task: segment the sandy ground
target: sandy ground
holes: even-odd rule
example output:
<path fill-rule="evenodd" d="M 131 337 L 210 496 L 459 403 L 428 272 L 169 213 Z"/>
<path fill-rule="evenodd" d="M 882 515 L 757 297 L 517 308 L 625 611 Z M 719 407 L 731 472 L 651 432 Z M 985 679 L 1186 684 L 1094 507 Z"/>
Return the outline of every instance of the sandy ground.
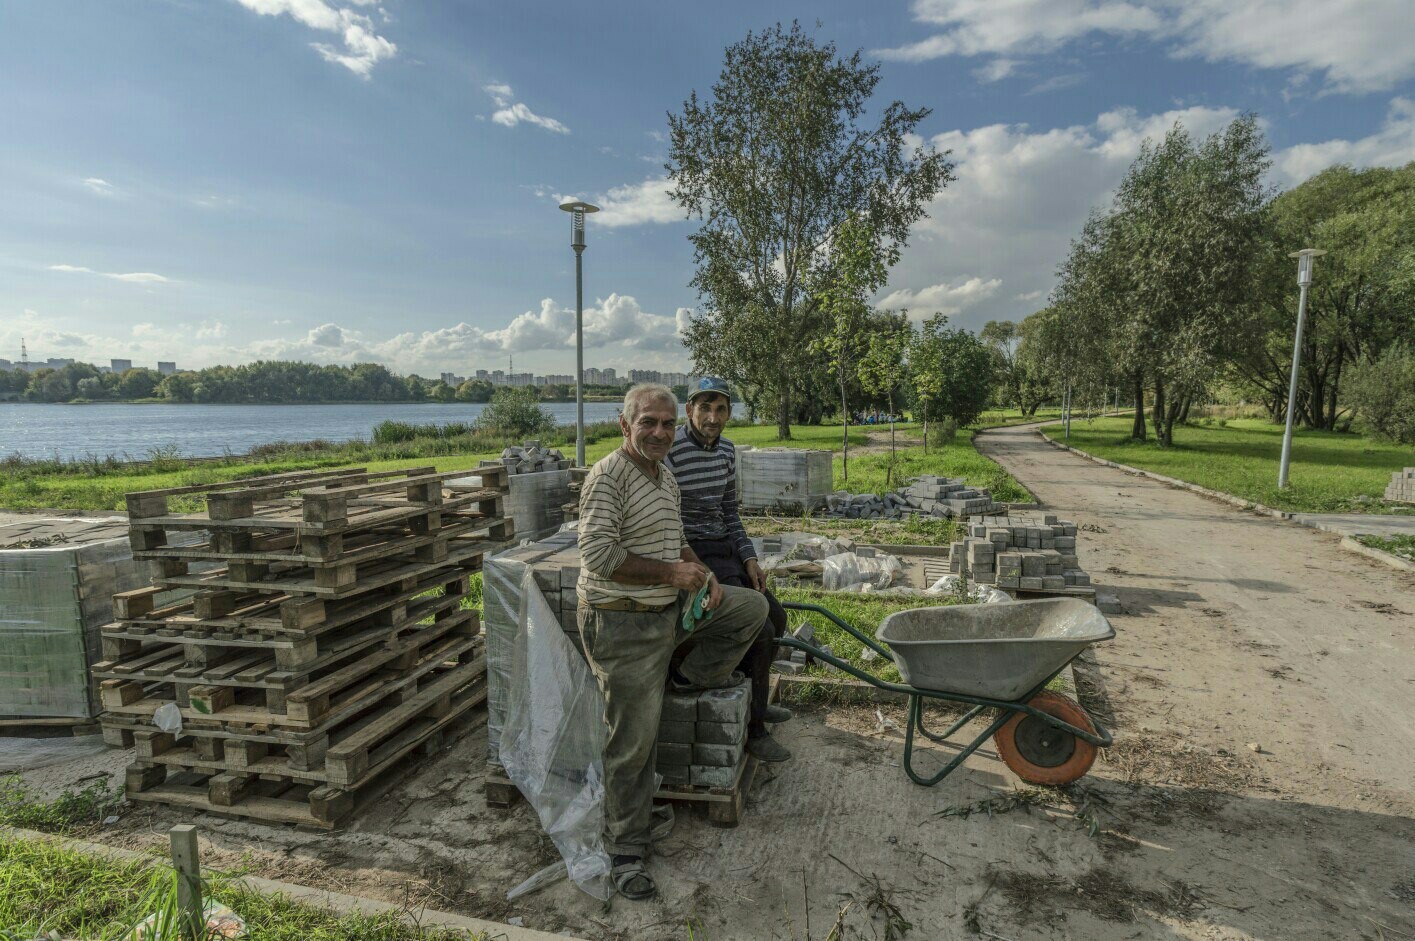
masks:
<path fill-rule="evenodd" d="M 662 890 L 657 902 L 601 904 L 563 884 L 508 904 L 504 892 L 555 857 L 525 804 L 509 813 L 487 809 L 481 795 L 485 732 L 474 728 L 414 776 L 395 783 L 346 832 L 315 834 L 200 817 L 208 864 L 502 920 L 520 914 L 528 926 L 598 939 L 729 939 L 827 939 L 839 919 L 836 938 L 1243 939 L 1415 938 L 1415 579 L 1338 549 L 1336 537 L 1253 515 L 1053 450 L 1024 428 L 981 435 L 978 443 L 1058 513 L 1083 525 L 1082 564 L 1123 602 L 1116 640 L 1097 649 L 1094 664 L 1080 671 L 1084 703 L 1116 729 L 1117 744 L 1081 784 L 1064 793 L 1023 790 L 988 747 L 935 789 L 915 787 L 901 773 L 900 711 L 861 706 L 806 712 L 777 731 L 798 758 L 759 776 L 742 826 L 723 831 L 688 813 L 652 863 Z M 180 813 L 132 810 L 96 838 L 127 846 L 158 846 Z M 121 751 L 34 771 L 27 779 L 49 791 L 126 761 Z"/>

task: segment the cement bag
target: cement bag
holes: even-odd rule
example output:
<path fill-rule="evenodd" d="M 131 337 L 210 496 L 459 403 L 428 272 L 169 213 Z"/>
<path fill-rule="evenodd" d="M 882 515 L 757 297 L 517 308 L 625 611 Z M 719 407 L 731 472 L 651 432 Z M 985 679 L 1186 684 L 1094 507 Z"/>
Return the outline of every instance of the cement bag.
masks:
<path fill-rule="evenodd" d="M 611 896 L 610 859 L 603 849 L 603 790 L 604 704 L 593 675 L 565 634 L 527 568 L 521 584 L 519 627 L 511 653 L 506 719 L 501 732 L 499 758 L 506 773 L 536 811 L 542 825 L 562 855 L 564 870 L 581 889 L 603 902 Z M 537 886 L 526 885 L 512 890 L 513 896 Z M 527 881 L 544 885 L 545 877 L 538 874 Z"/>
<path fill-rule="evenodd" d="M 885 555 L 869 558 L 860 557 L 851 551 L 827 557 L 821 562 L 822 572 L 822 585 L 826 590 L 851 591 L 888 588 L 902 573 L 902 566 L 895 556 Z"/>

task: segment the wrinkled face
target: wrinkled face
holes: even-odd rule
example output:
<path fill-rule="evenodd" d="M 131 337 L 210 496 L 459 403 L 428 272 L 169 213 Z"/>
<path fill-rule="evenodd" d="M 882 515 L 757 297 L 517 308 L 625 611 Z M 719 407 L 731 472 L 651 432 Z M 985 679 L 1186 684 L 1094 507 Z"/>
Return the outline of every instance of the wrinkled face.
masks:
<path fill-rule="evenodd" d="M 630 449 L 649 461 L 660 462 L 665 459 L 673 442 L 677 417 L 676 403 L 664 398 L 653 398 L 641 404 L 631 424 L 626 414 L 620 417 L 621 430 Z"/>
<path fill-rule="evenodd" d="M 705 443 L 712 444 L 717 440 L 731 415 L 730 401 L 723 395 L 711 393 L 697 396 L 687 405 L 687 417 L 692 428 Z"/>

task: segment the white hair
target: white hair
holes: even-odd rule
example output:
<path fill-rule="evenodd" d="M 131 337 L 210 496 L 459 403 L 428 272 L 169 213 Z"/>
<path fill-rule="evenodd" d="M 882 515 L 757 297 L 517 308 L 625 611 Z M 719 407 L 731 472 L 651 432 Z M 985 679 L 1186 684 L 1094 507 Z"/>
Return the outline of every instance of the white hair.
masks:
<path fill-rule="evenodd" d="M 624 398 L 623 413 L 627 422 L 631 425 L 635 422 L 639 414 L 648 402 L 659 400 L 665 400 L 671 403 L 676 415 L 677 407 L 677 400 L 672 391 L 668 386 L 658 383 L 643 383 L 632 386 Z"/>

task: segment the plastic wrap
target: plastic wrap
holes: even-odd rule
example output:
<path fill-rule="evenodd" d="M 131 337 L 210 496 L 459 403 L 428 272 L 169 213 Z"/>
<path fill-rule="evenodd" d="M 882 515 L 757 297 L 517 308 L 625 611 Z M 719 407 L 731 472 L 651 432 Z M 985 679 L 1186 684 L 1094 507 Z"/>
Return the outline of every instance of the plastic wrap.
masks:
<path fill-rule="evenodd" d="M 738 449 L 739 500 L 742 508 L 759 510 L 776 509 L 799 511 L 814 509 L 824 505 L 832 487 L 832 456 L 830 451 L 787 448 Z"/>
<path fill-rule="evenodd" d="M 543 827 L 561 853 L 569 877 L 585 892 L 603 901 L 611 896 L 610 859 L 603 849 L 603 752 L 605 736 L 603 699 L 587 664 L 575 649 L 527 569 L 522 575 L 519 630 L 512 648 L 505 722 L 501 730 L 499 759 L 508 776 L 535 809 Z"/>
<path fill-rule="evenodd" d="M 1004 592 L 987 585 L 976 585 L 968 592 L 974 603 L 1009 603 L 1014 600 Z M 927 591 L 936 594 L 955 594 L 960 576 L 951 574 L 942 576 Z"/>
<path fill-rule="evenodd" d="M 903 567 L 896 557 L 889 555 L 862 557 L 854 553 L 847 552 L 828 557 L 821 562 L 822 572 L 822 588 L 834 591 L 857 591 L 867 588 L 877 590 L 887 588 L 903 573 Z"/>

